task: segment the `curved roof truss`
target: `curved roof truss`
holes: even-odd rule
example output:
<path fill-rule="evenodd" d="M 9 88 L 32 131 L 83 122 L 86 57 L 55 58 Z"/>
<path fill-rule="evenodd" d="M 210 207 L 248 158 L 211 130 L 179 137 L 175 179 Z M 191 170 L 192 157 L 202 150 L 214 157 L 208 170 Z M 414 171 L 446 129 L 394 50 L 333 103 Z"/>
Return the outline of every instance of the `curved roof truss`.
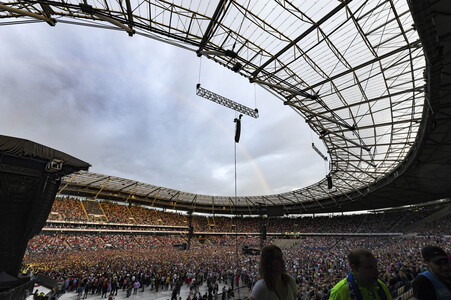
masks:
<path fill-rule="evenodd" d="M 286 105 L 298 113 L 324 142 L 330 157 L 330 172 L 333 188 L 329 189 L 326 179 L 307 187 L 274 195 L 235 198 L 193 194 L 93 173 L 81 172 L 70 184 L 74 190 L 102 189 L 133 195 L 142 202 L 209 212 L 219 209 L 225 213 L 252 212 L 260 203 L 269 206 L 283 206 L 286 211 L 339 210 L 341 204 L 355 201 L 381 180 L 394 173 L 417 142 L 425 101 L 424 77 L 425 57 L 407 2 L 403 0 L 347 0 L 295 1 L 273 0 L 256 1 L 246 0 L 195 1 L 173 0 L 101 0 L 22 1 L 5 1 L 0 4 L 0 25 L 35 22 L 46 22 L 53 27 L 61 23 L 84 25 L 123 31 L 130 36 L 137 34 L 169 43 L 207 57 L 258 84 L 275 95 Z M 102 188 L 107 177 L 111 180 Z"/>

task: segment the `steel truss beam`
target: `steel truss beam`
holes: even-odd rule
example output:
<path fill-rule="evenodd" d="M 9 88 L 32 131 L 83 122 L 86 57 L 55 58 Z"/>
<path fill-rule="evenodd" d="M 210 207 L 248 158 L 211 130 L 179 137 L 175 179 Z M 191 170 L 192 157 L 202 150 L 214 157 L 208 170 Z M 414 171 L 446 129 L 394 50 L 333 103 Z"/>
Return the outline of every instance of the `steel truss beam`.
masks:
<path fill-rule="evenodd" d="M 332 17 L 348 4 L 352 0 L 346 0 L 348 1 L 344 1 L 336 7 L 330 12 L 309 28 L 299 36 L 296 38 L 281 50 L 268 60 L 264 63 L 256 70 L 252 73 L 252 75 L 253 81 L 261 71 L 272 62 L 283 54 L 304 38 L 309 34 L 319 27 L 319 26 Z"/>
<path fill-rule="evenodd" d="M 344 201 L 353 201 L 354 197 L 365 195 L 360 190 L 389 174 L 406 158 L 409 150 L 417 145 L 417 137 L 423 117 L 423 106 L 428 86 L 422 82 L 425 69 L 423 51 L 408 8 L 405 4 L 389 0 L 373 1 L 350 1 L 320 0 L 326 4 L 314 10 L 320 15 L 311 15 L 310 11 L 287 0 L 255 2 L 248 6 L 243 1 L 221 0 L 214 7 L 188 1 L 148 0 L 133 1 L 127 0 L 87 1 L 67 0 L 53 1 L 39 0 L 0 2 L 0 24 L 7 25 L 17 23 L 46 22 L 53 26 L 56 22 L 127 31 L 130 36 L 134 33 L 174 45 L 206 57 L 258 84 L 274 94 L 304 119 L 315 133 L 323 140 L 330 156 L 336 190 L 325 190 L 325 180 L 301 189 L 299 193 L 272 195 L 261 197 L 239 197 L 231 203 L 236 207 L 247 207 L 250 213 L 255 201 L 264 201 L 272 205 L 281 205 L 287 208 L 295 203 L 310 202 L 302 209 L 323 208 L 322 201 L 336 205 Z M 230 198 L 180 193 L 177 196 L 177 205 L 211 210 L 213 201 L 215 207 L 230 206 Z M 164 203 L 175 197 L 177 191 L 140 183 L 133 195 L 145 202 Z M 211 100 L 256 118 L 258 112 L 199 87 L 198 91 L 208 92 Z M 107 175 L 78 175 L 71 184 L 98 191 Z M 128 190 L 135 182 L 128 182 L 124 185 L 125 179 L 109 179 L 108 190 Z"/>
<path fill-rule="evenodd" d="M 234 110 L 255 118 L 259 117 L 257 109 L 252 109 L 239 103 L 212 92 L 206 89 L 202 88 L 200 84 L 197 84 L 196 89 L 196 95 L 197 95 Z"/>

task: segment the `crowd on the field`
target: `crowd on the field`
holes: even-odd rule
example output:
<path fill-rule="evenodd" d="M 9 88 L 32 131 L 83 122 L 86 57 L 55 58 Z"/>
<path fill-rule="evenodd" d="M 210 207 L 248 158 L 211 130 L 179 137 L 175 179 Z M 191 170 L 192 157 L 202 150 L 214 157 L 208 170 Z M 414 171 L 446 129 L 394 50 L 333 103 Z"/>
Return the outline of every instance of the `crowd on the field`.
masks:
<path fill-rule="evenodd" d="M 270 235 L 263 241 L 259 233 L 263 224 L 267 226 L 267 232 L 341 233 L 402 232 L 403 228 L 437 211 L 437 206 L 414 211 L 394 212 L 382 214 L 328 217 L 284 218 L 238 218 L 193 216 L 192 221 L 195 233 L 188 241 L 188 235 L 122 234 L 111 232 L 91 234 L 84 232 L 79 234 L 67 233 L 40 234 L 30 240 L 24 262 L 32 272 L 59 280 L 66 292 L 74 291 L 87 298 L 94 294 L 106 296 L 122 292 L 128 295 L 138 290 L 154 292 L 163 289 L 171 290 L 176 297 L 182 286 L 186 285 L 192 290 L 188 299 L 204 299 L 196 292 L 199 285 L 206 284 L 208 288 L 207 299 L 218 294 L 218 282 L 229 286 L 246 285 L 250 288 L 257 280 L 259 257 L 241 254 L 242 246 L 257 248 L 263 243 L 268 244 L 277 238 Z M 293 240 L 290 248 L 282 250 L 287 270 L 296 280 L 298 287 L 298 299 L 327 299 L 330 289 L 348 273 L 349 269 L 346 256 L 352 249 L 363 248 L 371 250 L 377 259 L 381 278 L 393 292 L 401 285 L 409 282 L 425 269 L 421 255 L 421 248 L 427 245 L 437 245 L 449 252 L 449 216 L 414 230 L 424 235 L 381 237 L 344 237 L 339 235 L 321 236 L 303 236 Z M 87 216 L 103 214 L 108 223 L 122 223 L 124 228 L 132 228 L 138 224 L 187 227 L 188 217 L 180 214 L 154 210 L 137 206 L 127 206 L 113 203 L 89 202 L 72 199 L 58 199 L 53 206 L 53 215 L 70 216 L 62 221 L 79 221 L 86 217 L 84 221 L 94 221 Z M 68 226 L 88 228 L 92 225 L 58 223 L 54 226 Z M 101 224 L 104 230 L 119 228 L 110 224 Z M 188 243 L 188 249 L 183 251 L 180 246 Z M 234 234 L 238 232 L 247 232 L 252 234 Z M 77 212 L 71 217 L 70 211 Z M 201 235 L 204 231 L 212 234 Z M 75 209 L 78 204 L 82 209 Z M 226 234 L 212 235 L 221 232 Z"/>
<path fill-rule="evenodd" d="M 120 236 L 111 236 L 110 242 L 113 248 L 92 247 L 94 248 L 73 247 L 78 251 L 54 252 L 50 255 L 47 251 L 30 254 L 25 257 L 24 263 L 31 265 L 33 272 L 63 281 L 69 284 L 64 288 L 69 291 L 75 290 L 80 286 L 89 294 L 103 293 L 99 284 L 108 286 L 115 281 L 119 290 L 126 288 L 130 282 L 138 282 L 141 289 L 153 291 L 190 283 L 194 280 L 198 282 L 223 282 L 228 280 L 228 285 L 235 274 L 239 274 L 241 284 L 252 285 L 257 280 L 259 256 L 243 255 L 232 246 L 221 246 L 209 242 L 193 243 L 191 249 L 183 251 L 173 247 L 171 243 L 180 241 L 153 241 L 147 242 L 146 237 L 140 237 L 142 247 L 137 245 L 137 239 L 132 241 Z M 306 237 L 298 246 L 283 251 L 288 272 L 294 276 L 298 284 L 300 299 L 325 299 L 333 285 L 343 278 L 349 270 L 346 258 L 347 253 L 354 248 L 369 248 L 377 256 L 381 277 L 390 289 L 401 283 L 407 283 L 425 268 L 420 255 L 422 247 L 427 244 L 438 245 L 449 251 L 449 240 L 445 238 L 418 237 L 408 238 L 391 237 L 387 238 L 363 237 L 355 237 L 343 239 L 338 237 Z M 85 236 L 79 243 L 86 243 L 91 236 Z M 112 290 L 107 288 L 109 295 Z M 123 247 L 126 241 L 128 246 Z M 160 247 L 165 247 L 163 252 Z M 165 286 L 165 280 L 169 280 Z"/>
<path fill-rule="evenodd" d="M 39 234 L 29 241 L 27 252 L 31 255 L 38 253 L 48 253 L 55 254 L 60 252 L 81 251 L 108 249 L 145 249 L 180 246 L 188 242 L 186 236 L 174 235 L 157 236 L 153 235 L 148 235 L 98 234 L 93 235 L 89 234 L 60 234 Z M 231 236 L 213 237 L 197 237 L 190 240 L 190 245 L 194 246 L 204 244 L 215 246 L 237 246 L 247 245 L 253 247 L 258 247 L 261 239 L 257 236 Z M 272 238 L 268 237 L 267 242 L 271 242 Z"/>

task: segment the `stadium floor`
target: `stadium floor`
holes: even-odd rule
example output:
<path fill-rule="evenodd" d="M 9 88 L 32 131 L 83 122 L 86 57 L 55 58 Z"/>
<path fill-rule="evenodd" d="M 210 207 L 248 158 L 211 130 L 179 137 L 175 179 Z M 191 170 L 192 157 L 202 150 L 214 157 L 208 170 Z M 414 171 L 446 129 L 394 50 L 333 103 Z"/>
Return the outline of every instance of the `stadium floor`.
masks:
<path fill-rule="evenodd" d="M 139 292 L 135 295 L 132 294 L 128 299 L 126 296 L 126 292 L 122 290 L 118 291 L 118 295 L 113 298 L 116 300 L 145 300 L 171 300 L 172 291 L 171 290 L 155 292 L 156 291 L 150 291 L 148 287 L 143 292 L 137 291 Z M 236 289 L 234 293 L 234 297 L 228 299 L 238 300 L 239 299 L 248 299 L 249 295 L 248 289 L 244 287 L 239 288 L 241 289 Z M 59 299 L 62 300 L 76 300 L 78 295 L 74 292 L 70 292 L 62 295 Z M 179 296 L 182 300 L 186 300 L 189 294 L 189 288 L 185 285 L 183 285 Z M 206 283 L 199 288 L 199 292 L 203 295 L 207 292 L 207 288 Z M 46 288 L 41 286 L 36 286 L 34 292 L 37 288 L 40 292 L 48 293 L 50 290 Z M 97 300 L 104 299 L 99 295 L 89 295 L 87 299 L 93 299 Z M 219 284 L 219 290 L 221 293 L 224 284 Z M 29 296 L 27 300 L 33 300 L 33 296 Z M 226 288 L 230 287 L 226 284 Z M 221 299 L 220 295 L 217 299 Z"/>

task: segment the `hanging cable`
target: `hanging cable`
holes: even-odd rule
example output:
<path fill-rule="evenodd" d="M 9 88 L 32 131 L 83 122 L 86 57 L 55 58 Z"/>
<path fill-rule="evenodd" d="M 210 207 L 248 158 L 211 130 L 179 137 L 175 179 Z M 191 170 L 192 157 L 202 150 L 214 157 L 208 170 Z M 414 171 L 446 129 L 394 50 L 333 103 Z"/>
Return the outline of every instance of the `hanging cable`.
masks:
<path fill-rule="evenodd" d="M 234 145 L 234 190 L 235 202 L 237 199 L 237 169 L 236 152 L 236 146 L 237 142 L 235 140 Z"/>
<path fill-rule="evenodd" d="M 255 109 L 257 109 L 257 105 L 256 101 L 257 103 L 256 89 L 256 85 L 254 82 L 253 86 L 254 84 L 254 105 Z"/>
<path fill-rule="evenodd" d="M 327 160 L 324 160 L 324 166 L 326 174 L 328 173 L 328 167 Z M 329 164 L 330 166 L 330 163 Z"/>
<path fill-rule="evenodd" d="M 202 57 L 200 57 L 199 64 L 199 72 L 198 81 L 199 85 L 201 81 L 201 68 L 202 66 L 201 65 Z"/>

